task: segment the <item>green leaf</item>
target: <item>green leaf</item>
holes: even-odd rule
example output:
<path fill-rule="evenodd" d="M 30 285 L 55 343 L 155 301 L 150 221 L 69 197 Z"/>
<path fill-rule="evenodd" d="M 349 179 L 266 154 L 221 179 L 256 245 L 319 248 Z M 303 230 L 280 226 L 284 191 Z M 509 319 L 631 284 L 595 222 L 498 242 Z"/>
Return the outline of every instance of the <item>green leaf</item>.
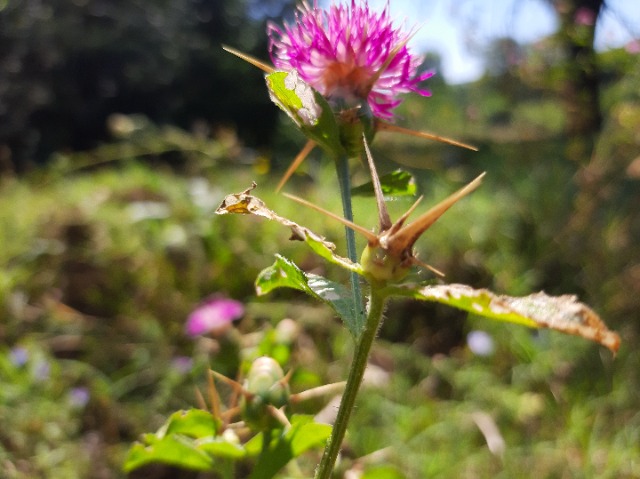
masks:
<path fill-rule="evenodd" d="M 413 176 L 408 172 L 401 170 L 397 170 L 381 177 L 380 178 L 382 191 L 384 196 L 415 196 L 416 192 L 416 185 Z M 374 196 L 374 190 L 372 181 L 351 189 L 352 196 Z"/>
<path fill-rule="evenodd" d="M 178 411 L 172 414 L 156 434 L 145 434 L 142 438 L 142 442 L 134 444 L 129 451 L 124 467 L 127 472 L 151 463 L 161 463 L 194 470 L 210 470 L 214 465 L 211 455 L 228 458 L 244 457 L 244 452 L 241 447 L 228 442 L 221 436 L 216 436 L 220 424 L 209 412 L 197 409 L 193 409 L 185 411 Z"/>
<path fill-rule="evenodd" d="M 338 125 L 330 106 L 323 96 L 300 78 L 296 70 L 288 72 L 278 71 L 266 75 L 266 81 L 271 100 L 287 114 L 301 131 L 306 136 L 334 154 L 338 155 L 344 153 L 341 145 Z"/>
<path fill-rule="evenodd" d="M 207 453 L 198 449 L 193 440 L 185 436 L 177 434 L 173 434 L 160 439 L 153 435 L 145 435 L 145 444 L 139 443 L 135 443 L 130 449 L 125 460 L 123 468 L 125 472 L 129 472 L 148 464 L 155 463 L 161 463 L 187 469 L 204 471 L 209 470 L 213 467 L 213 460 Z M 154 436 L 153 439 L 148 436 Z"/>
<path fill-rule="evenodd" d="M 348 289 L 344 286 L 317 275 L 307 274 L 289 260 L 277 254 L 275 264 L 261 271 L 256 280 L 256 291 L 259 296 L 264 295 L 277 288 L 287 287 L 302 291 L 327 304 L 333 308 L 336 313 L 343 321 L 353 336 L 357 338 L 360 332 L 356 318 L 353 300 Z"/>
<path fill-rule="evenodd" d="M 215 436 L 218 430 L 219 424 L 209 412 L 199 409 L 192 409 L 185 411 L 178 411 L 172 414 L 156 435 L 160 438 L 173 434 L 181 434 L 193 438 L 199 438 L 209 436 Z"/>
<path fill-rule="evenodd" d="M 243 446 L 238 443 L 231 442 L 222 436 L 218 436 L 214 437 L 208 437 L 201 440 L 197 441 L 197 447 L 198 449 L 216 457 L 231 459 L 235 460 L 244 458 L 246 456 L 246 452 Z"/>
<path fill-rule="evenodd" d="M 370 468 L 368 468 L 362 476 L 361 479 L 404 479 L 407 477 L 399 471 L 393 466 L 384 465 L 382 466 L 377 466 Z"/>
<path fill-rule="evenodd" d="M 422 300 L 439 302 L 491 319 L 519 324 L 534 328 L 547 328 L 579 336 L 599 343 L 607 347 L 615 354 L 620 346 L 620 337 L 614 332 L 610 331 L 595 312 L 585 305 L 577 301 L 576 296 L 568 295 L 553 297 L 542 292 L 523 297 L 514 297 L 499 295 L 485 289 L 474 289 L 466 285 L 457 284 L 427 286 L 415 285 L 392 286 L 385 288 L 385 294 L 392 296 L 402 296 Z"/>
<path fill-rule="evenodd" d="M 291 460 L 299 456 L 310 449 L 323 446 L 331 432 L 331 425 L 316 423 L 311 416 L 294 415 L 291 420 L 292 426 L 286 430 L 272 430 L 268 448 L 262 447 L 265 439 L 265 434 L 261 433 L 250 440 L 246 445 L 246 449 L 249 455 L 259 455 L 250 479 L 270 479 Z"/>
<path fill-rule="evenodd" d="M 332 429 L 331 425 L 314 422 L 312 417 L 307 417 L 304 422 L 300 422 L 296 429 L 293 428 L 286 433 L 285 438 L 290 441 L 293 458 L 297 457 L 309 450 L 318 447 L 323 447 L 326 441 L 330 436 Z"/>

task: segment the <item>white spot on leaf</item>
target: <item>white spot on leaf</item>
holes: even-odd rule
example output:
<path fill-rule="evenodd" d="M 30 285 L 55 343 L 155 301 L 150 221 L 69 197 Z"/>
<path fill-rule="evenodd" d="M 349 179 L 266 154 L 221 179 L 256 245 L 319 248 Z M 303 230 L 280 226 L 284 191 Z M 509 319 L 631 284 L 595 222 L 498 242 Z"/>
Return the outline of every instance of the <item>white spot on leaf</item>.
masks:
<path fill-rule="evenodd" d="M 307 84 L 299 78 L 298 72 L 294 70 L 288 74 L 284 81 L 285 88 L 294 91 L 302 103 L 302 107 L 297 112 L 300 119 L 307 126 L 313 126 L 317 124 L 319 118 L 322 113 L 322 109 L 315 100 L 314 90 Z"/>

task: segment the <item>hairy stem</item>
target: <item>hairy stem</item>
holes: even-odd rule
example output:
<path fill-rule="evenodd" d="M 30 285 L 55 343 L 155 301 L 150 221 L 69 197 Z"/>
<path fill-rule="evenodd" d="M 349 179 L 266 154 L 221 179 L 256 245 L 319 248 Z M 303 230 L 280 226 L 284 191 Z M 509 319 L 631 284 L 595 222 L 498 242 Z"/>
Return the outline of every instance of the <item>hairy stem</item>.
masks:
<path fill-rule="evenodd" d="M 365 326 L 357 341 L 353 360 L 332 433 L 326 445 L 322 459 L 315 475 L 315 479 L 329 479 L 342 444 L 353 407 L 364 375 L 372 345 L 382 319 L 386 297 L 380 289 L 372 288 L 371 294 L 368 306 L 368 312 Z"/>
<path fill-rule="evenodd" d="M 344 218 L 353 223 L 353 216 L 351 196 L 351 185 L 348 161 L 346 156 L 342 155 L 336 159 L 336 169 L 340 187 Z M 357 331 L 360 331 L 364 325 L 364 309 L 359 275 L 351 271 L 350 276 L 351 289 L 353 298 L 354 312 L 356 320 Z M 356 247 L 355 236 L 355 232 L 351 229 L 345 226 L 345 234 L 347 246 L 347 255 L 350 260 L 356 264 L 359 260 Z"/>

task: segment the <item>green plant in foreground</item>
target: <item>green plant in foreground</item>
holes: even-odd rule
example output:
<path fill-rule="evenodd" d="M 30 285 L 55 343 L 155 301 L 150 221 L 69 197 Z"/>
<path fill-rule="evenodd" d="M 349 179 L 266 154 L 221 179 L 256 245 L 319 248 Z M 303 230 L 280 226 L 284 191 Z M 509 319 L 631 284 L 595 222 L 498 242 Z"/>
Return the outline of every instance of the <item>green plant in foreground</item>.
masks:
<path fill-rule="evenodd" d="M 276 288 L 287 287 L 303 291 L 331 306 L 343 320 L 354 338 L 356 346 L 347 384 L 334 428 L 316 477 L 329 477 L 339 450 L 366 366 L 370 350 L 381 322 L 386 303 L 391 297 L 404 297 L 442 303 L 482 317 L 538 328 L 548 328 L 584 337 L 601 343 L 615 353 L 619 349 L 620 340 L 617 334 L 608 330 L 596 313 L 572 296 L 553 297 L 541 292 L 525 297 L 510 297 L 460 284 L 423 284 L 403 281 L 413 264 L 419 263 L 412 253 L 412 246 L 423 232 L 457 201 L 479 185 L 481 176 L 431 209 L 409 225 L 402 227 L 413 207 L 395 223 L 391 224 L 380 192 L 381 188 L 369 155 L 380 212 L 380 234 L 376 235 L 344 219 L 339 219 L 366 236 L 369 242 L 362 255 L 361 264 L 335 254 L 334 245 L 306 228 L 278 215 L 272 211 L 258 198 L 250 195 L 250 190 L 227 197 L 218 210 L 218 214 L 251 214 L 268 218 L 291 228 L 293 239 L 304 241 L 320 256 L 363 277 L 369 284 L 367 315 L 365 324 L 361 325 L 354 314 L 349 290 L 342 285 L 319 276 L 305 273 L 292 262 L 279 256 L 274 264 L 262 272 L 256 281 L 258 295 L 266 294 Z M 307 201 L 296 199 L 310 206 Z"/>
<path fill-rule="evenodd" d="M 309 229 L 279 215 L 251 193 L 256 184 L 243 192 L 226 196 L 217 214 L 249 214 L 263 217 L 290 227 L 293 239 L 306 242 L 316 254 L 352 273 L 349 287 L 314 274 L 307 274 L 287 258 L 278 255 L 274 264 L 260 273 L 255 283 L 258 296 L 282 287 L 298 289 L 329 305 L 344 322 L 355 342 L 355 351 L 338 414 L 328 439 L 328 429 L 308 419 L 287 418 L 282 408 L 288 404 L 285 376 L 267 359 L 250 372 L 247 385 L 233 385 L 243 396 L 244 405 L 239 410 L 260 433 L 245 444 L 230 438 L 219 415 L 196 410 L 174 415 L 156 435 L 146 435 L 142 443 L 132 447 L 126 467 L 128 471 L 148 462 L 158 461 L 204 470 L 214 470 L 224 477 L 231 477 L 230 461 L 257 457 L 251 477 L 272 477 L 283 464 L 307 449 L 326 442 L 324 454 L 315 474 L 317 479 L 326 479 L 331 476 L 387 302 L 395 296 L 442 303 L 486 318 L 538 328 L 549 328 L 597 341 L 616 353 L 621 339 L 608 329 L 592 310 L 571 296 L 552 297 L 540 292 L 526 297 L 510 297 L 460 284 L 425 284 L 408 281 L 406 276 L 415 265 L 430 268 L 415 257 L 412 247 L 422 234 L 452 206 L 480 185 L 483 174 L 414 220 L 405 225 L 417 202 L 396 223 L 391 222 L 382 193 L 400 193 L 406 187 L 380 182 L 368 145 L 378 131 L 389 130 L 408 132 L 383 121 L 392 117 L 391 110 L 399 103 L 398 94 L 413 91 L 428 94 L 417 85 L 430 74 L 417 75 L 418 60 L 405 48 L 409 37 L 392 27 L 386 9 L 379 16 L 355 1 L 350 6 L 332 6 L 328 12 L 302 5 L 295 26 L 270 27 L 272 58 L 279 72 L 241 54 L 238 55 L 264 68 L 270 96 L 310 141 L 292 165 L 294 169 L 317 144 L 335 161 L 343 201 L 344 219 L 299 198 L 291 198 L 341 221 L 347 227 L 347 258 L 336 254 L 334 245 Z M 379 233 L 374 233 L 352 222 L 349 159 L 366 155 L 379 214 Z M 356 252 L 354 232 L 360 232 L 368 241 L 362 254 Z M 366 308 L 361 290 L 361 280 L 367 281 Z"/>
<path fill-rule="evenodd" d="M 322 445 L 330 435 L 331 427 L 314 421 L 312 417 L 303 415 L 293 415 L 289 421 L 283 410 L 290 404 L 342 388 L 344 383 L 323 386 L 292 395 L 288 383 L 290 375 L 285 375 L 280 366 L 274 359 L 264 356 L 257 358 L 252 364 L 243 384 L 212 371 L 210 377 L 210 398 L 211 410 L 193 409 L 174 413 L 156 434 L 145 434 L 141 440 L 130 449 L 125 465 L 125 470 L 130 471 L 157 462 L 193 470 L 216 471 L 221 477 L 228 478 L 234 477 L 234 463 L 240 461 L 255 461 L 251 479 L 271 478 L 288 462 L 310 449 Z M 232 387 L 236 396 L 240 395 L 240 405 L 233 404 L 225 411 L 221 410 L 220 400 L 213 381 L 214 377 Z M 254 436 L 243 443 L 240 438 L 247 432 L 256 432 Z M 237 415 L 242 418 L 242 422 L 230 424 L 230 419 Z"/>

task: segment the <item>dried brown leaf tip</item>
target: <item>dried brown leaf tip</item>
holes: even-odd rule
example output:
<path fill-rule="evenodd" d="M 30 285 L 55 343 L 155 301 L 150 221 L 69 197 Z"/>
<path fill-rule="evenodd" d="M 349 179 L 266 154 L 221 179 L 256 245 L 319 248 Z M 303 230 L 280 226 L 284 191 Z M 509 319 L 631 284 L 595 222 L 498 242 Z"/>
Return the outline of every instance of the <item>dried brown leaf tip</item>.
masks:
<path fill-rule="evenodd" d="M 597 342 L 610 349 L 615 356 L 620 346 L 621 340 L 618 334 L 609 330 L 598 314 L 584 304 L 578 301 L 575 295 L 565 295 L 557 297 L 548 296 L 543 291 L 523 298 L 502 297 L 503 302 L 507 303 L 512 309 L 523 314 L 527 314 L 537 323 L 538 327 L 543 327 L 582 337 L 589 340 Z"/>
<path fill-rule="evenodd" d="M 291 232 L 290 240 L 302 241 L 307 243 L 316 253 L 328 260 L 354 272 L 361 273 L 361 269 L 359 265 L 354 263 L 348 259 L 335 254 L 336 246 L 320 235 L 315 233 L 309 229 L 277 214 L 277 213 L 267 207 L 265 203 L 259 198 L 250 194 L 256 186 L 255 181 L 251 187 L 240 193 L 227 195 L 216 211 L 218 215 L 229 214 L 248 214 L 263 217 L 281 224 L 290 228 Z"/>
<path fill-rule="evenodd" d="M 485 317 L 535 328 L 546 328 L 577 336 L 600 343 L 616 354 L 622 341 L 616 332 L 609 330 L 598 314 L 586 305 L 578 301 L 575 295 L 550 296 L 543 292 L 536 293 L 522 297 L 515 297 L 496 294 L 486 289 L 475 289 L 463 284 L 427 285 L 416 292 L 412 290 L 412 297 L 444 303 Z"/>
<path fill-rule="evenodd" d="M 368 244 L 361 257 L 361 264 L 366 277 L 374 281 L 398 281 L 404 277 L 411 266 L 418 265 L 429 269 L 439 275 L 443 274 L 422 262 L 414 256 L 413 247 L 418 238 L 454 204 L 479 186 L 485 174 L 479 175 L 476 179 L 432 208 L 418 217 L 414 222 L 404 225 L 409 216 L 418 205 L 422 198 L 418 199 L 406 213 L 394 223 L 392 223 L 385 203 L 379 178 L 366 141 L 363 137 L 365 151 L 372 177 L 374 189 L 379 215 L 379 233 L 375 234 L 367 229 L 330 212 L 301 198 L 285 194 L 289 198 L 333 218 L 367 238 Z"/>
<path fill-rule="evenodd" d="M 290 228 L 292 232 L 291 240 L 307 241 L 309 239 L 324 246 L 327 250 L 331 252 L 335 250 L 335 245 L 307 228 L 279 215 L 267 207 L 265 203 L 259 198 L 250 194 L 257 186 L 254 181 L 250 187 L 241 193 L 230 194 L 226 196 L 221 204 L 215 212 L 220 215 L 227 214 L 249 214 L 266 218 L 277 222 Z"/>

